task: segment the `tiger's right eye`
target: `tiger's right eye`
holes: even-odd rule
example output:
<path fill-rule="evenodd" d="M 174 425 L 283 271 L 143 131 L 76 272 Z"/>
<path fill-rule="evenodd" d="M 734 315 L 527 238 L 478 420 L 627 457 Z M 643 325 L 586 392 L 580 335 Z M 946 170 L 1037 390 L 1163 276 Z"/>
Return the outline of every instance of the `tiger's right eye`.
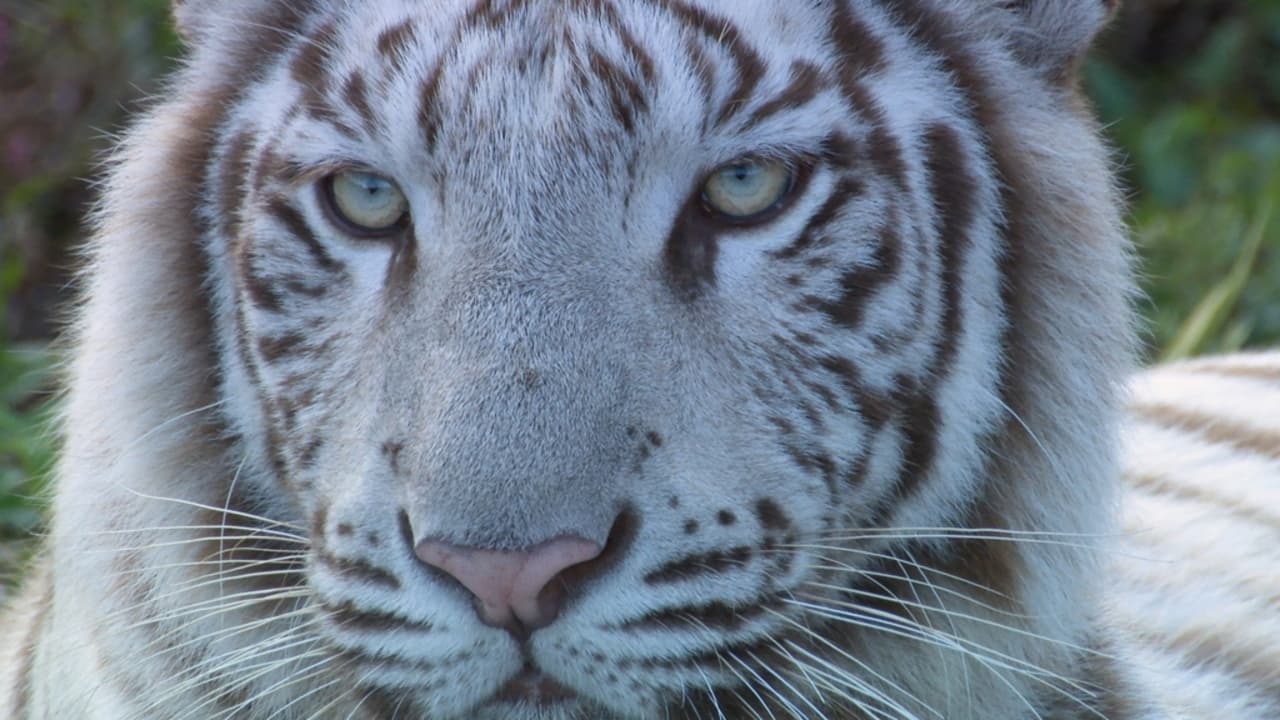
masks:
<path fill-rule="evenodd" d="M 738 224 L 745 224 L 764 220 L 783 205 L 789 193 L 795 188 L 796 174 L 786 162 L 773 160 L 744 159 L 719 168 L 707 179 L 702 190 L 703 207 L 714 216 Z"/>
<path fill-rule="evenodd" d="M 391 180 L 375 174 L 361 171 L 348 170 L 335 173 L 323 181 L 323 189 L 327 207 L 331 214 L 347 232 L 364 237 L 379 237 L 391 234 L 403 227 L 408 218 L 408 201 L 400 189 Z"/>

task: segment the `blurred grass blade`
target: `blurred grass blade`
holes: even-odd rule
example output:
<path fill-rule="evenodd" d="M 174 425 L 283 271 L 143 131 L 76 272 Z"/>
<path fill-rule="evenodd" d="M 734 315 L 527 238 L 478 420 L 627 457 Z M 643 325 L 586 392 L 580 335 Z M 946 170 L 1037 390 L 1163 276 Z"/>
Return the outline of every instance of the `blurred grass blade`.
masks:
<path fill-rule="evenodd" d="M 1255 268 L 1265 236 L 1271 223 L 1271 217 L 1274 206 L 1269 200 L 1261 209 L 1246 234 L 1245 240 L 1228 274 L 1212 288 L 1196 306 L 1188 318 L 1181 326 L 1161 357 L 1162 361 L 1172 361 L 1188 358 L 1200 353 L 1208 341 L 1219 335 L 1237 304 Z"/>

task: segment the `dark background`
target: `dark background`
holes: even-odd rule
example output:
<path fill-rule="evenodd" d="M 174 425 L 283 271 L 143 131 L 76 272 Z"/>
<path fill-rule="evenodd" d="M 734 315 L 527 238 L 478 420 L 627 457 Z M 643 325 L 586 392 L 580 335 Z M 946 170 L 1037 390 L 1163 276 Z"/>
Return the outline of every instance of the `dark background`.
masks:
<path fill-rule="evenodd" d="M 1151 361 L 1280 342 L 1280 0 L 1129 0 L 1084 71 L 1085 86 L 1108 130 L 1131 202 L 1131 223 L 1143 260 L 1147 359 Z M 6 564 L 4 542 L 40 529 L 40 496 L 56 444 L 49 422 L 55 355 L 47 345 L 58 329 L 59 307 L 72 293 L 70 272 L 76 265 L 73 249 L 84 235 L 83 218 L 94 197 L 98 163 L 131 112 L 142 106 L 181 49 L 167 25 L 167 0 L 0 0 L 0 349 L 0 572 Z"/>

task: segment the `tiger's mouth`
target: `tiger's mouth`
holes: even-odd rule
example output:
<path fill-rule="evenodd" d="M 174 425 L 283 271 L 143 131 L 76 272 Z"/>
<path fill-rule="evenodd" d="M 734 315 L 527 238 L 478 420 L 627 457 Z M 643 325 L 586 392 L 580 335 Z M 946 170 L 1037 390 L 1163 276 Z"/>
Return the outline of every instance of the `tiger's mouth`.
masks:
<path fill-rule="evenodd" d="M 533 664 L 526 664 L 524 668 L 501 688 L 494 696 L 495 701 L 541 706 L 551 706 L 578 700 L 577 693 L 548 676 Z"/>

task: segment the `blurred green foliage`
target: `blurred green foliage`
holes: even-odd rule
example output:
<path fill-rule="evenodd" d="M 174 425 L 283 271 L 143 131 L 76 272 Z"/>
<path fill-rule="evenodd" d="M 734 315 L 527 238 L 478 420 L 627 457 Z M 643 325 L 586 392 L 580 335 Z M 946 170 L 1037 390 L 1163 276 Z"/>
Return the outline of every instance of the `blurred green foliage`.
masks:
<path fill-rule="evenodd" d="M 1115 143 L 1132 205 L 1132 224 L 1143 261 L 1151 360 L 1280 342 L 1280 0 L 1131 0 L 1084 71 L 1085 86 Z M 180 48 L 167 24 L 167 0 L 0 0 L 0 295 L 6 302 L 0 321 L 0 572 L 5 564 L 2 541 L 29 533 L 40 522 L 37 497 L 54 454 L 45 399 L 52 393 L 50 359 L 43 343 L 52 332 L 51 309 L 66 299 L 68 246 L 82 234 L 80 222 L 90 200 L 95 164 L 130 109 L 151 90 Z"/>
<path fill-rule="evenodd" d="M 49 375 L 49 359 L 41 347 L 10 347 L 0 354 L 0 375 L 4 380 L 0 385 L 0 539 L 20 537 L 37 529 L 40 521 L 39 506 L 45 478 L 52 466 L 54 445 L 49 419 L 51 404 L 44 402 Z"/>
<path fill-rule="evenodd" d="M 19 558 L 15 546 L 4 541 L 26 536 L 40 528 L 45 481 L 52 467 L 56 444 L 52 427 L 53 358 L 47 346 L 57 306 L 69 297 L 70 246 L 82 236 L 82 219 L 92 196 L 91 179 L 113 133 L 122 126 L 129 107 L 155 88 L 155 82 L 179 51 L 168 25 L 168 0 L 0 0 L 0 297 L 5 301 L 0 319 L 0 583 Z"/>
<path fill-rule="evenodd" d="M 0 317 L 0 586 L 4 583 L 11 570 L 20 564 L 21 548 L 5 541 L 27 536 L 39 529 L 42 519 L 41 511 L 45 481 L 53 465 L 55 443 L 52 430 L 53 403 L 49 402 L 53 360 L 44 344 L 37 342 L 16 343 L 8 340 Z M 0 297 L 8 298 L 20 280 L 18 263 L 8 261 L 0 264 Z"/>
<path fill-rule="evenodd" d="M 1142 307 L 1149 319 L 1151 356 L 1168 359 L 1280 342 L 1280 0 L 1255 0 L 1235 3 L 1201 1 L 1132 3 L 1085 70 L 1085 84 L 1110 134 L 1122 152 L 1126 184 L 1132 194 L 1132 225 L 1143 263 L 1143 288 L 1150 300 Z M 1158 8 L 1180 8 L 1182 12 L 1161 18 Z"/>

